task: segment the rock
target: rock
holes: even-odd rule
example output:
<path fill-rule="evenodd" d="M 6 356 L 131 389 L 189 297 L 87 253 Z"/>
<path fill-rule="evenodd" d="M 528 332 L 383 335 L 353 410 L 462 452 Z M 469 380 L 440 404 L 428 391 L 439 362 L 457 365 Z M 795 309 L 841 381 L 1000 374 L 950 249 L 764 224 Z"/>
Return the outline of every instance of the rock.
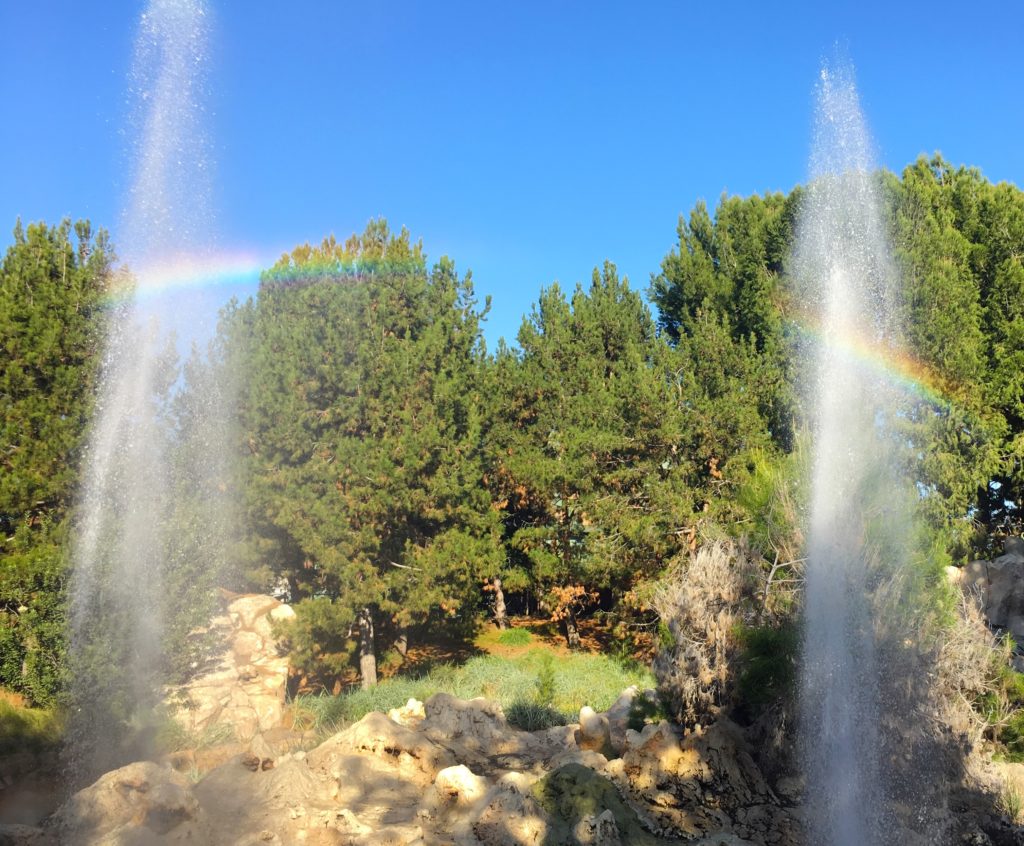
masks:
<path fill-rule="evenodd" d="M 249 742 L 258 734 L 268 732 L 282 725 L 288 677 L 288 659 L 281 655 L 273 638 L 271 620 L 286 620 L 294 617 L 293 610 L 272 597 L 261 595 L 245 595 L 233 599 L 228 605 L 225 614 L 214 618 L 206 631 L 217 633 L 221 644 L 209 667 L 181 687 L 169 689 L 166 695 L 168 710 L 185 731 L 198 738 L 225 734 L 222 743 Z"/>
<path fill-rule="evenodd" d="M 117 833 L 111 843 L 152 841 L 155 835 L 168 835 L 173 829 L 177 837 L 196 843 L 208 842 L 199 829 L 203 819 L 198 802 L 190 790 L 186 778 L 173 770 L 148 761 L 130 764 L 106 774 L 90 786 L 73 795 L 47 822 L 46 828 L 57 836 L 61 842 L 78 844 L 107 842 L 104 837 Z"/>
<path fill-rule="evenodd" d="M 1006 554 L 991 562 L 988 568 L 988 588 L 985 597 L 985 612 L 990 625 L 1007 629 L 1019 640 L 1024 639 L 1024 557 L 1013 554 Z"/>
<path fill-rule="evenodd" d="M 612 753 L 609 721 L 604 715 L 598 714 L 588 706 L 583 706 L 580 711 L 579 718 L 580 728 L 576 730 L 575 735 L 576 744 L 580 749 L 597 751 L 607 755 Z"/>
<path fill-rule="evenodd" d="M 717 833 L 707 836 L 689 845 L 692 846 L 756 846 L 751 841 L 743 839 L 733 834 L 725 832 L 717 832 Z"/>
<path fill-rule="evenodd" d="M 539 782 L 535 792 L 549 819 L 549 838 L 551 842 L 566 843 L 576 841 L 587 844 L 626 844 L 630 846 L 652 846 L 659 841 L 646 830 L 635 810 L 626 803 L 613 782 L 599 773 L 579 764 L 568 764 L 550 773 Z"/>
<path fill-rule="evenodd" d="M 462 806 L 470 806 L 485 796 L 489 786 L 487 780 L 473 773 L 467 766 L 461 764 L 443 769 L 438 773 L 434 783 L 436 793 L 443 804 L 453 803 Z"/>
<path fill-rule="evenodd" d="M 423 734 L 395 723 L 379 712 L 371 712 L 354 725 L 334 736 L 306 755 L 311 767 L 328 772 L 333 778 L 344 779 L 348 775 L 343 765 L 346 754 L 367 754 L 387 759 L 405 777 L 423 786 L 432 783 L 440 770 L 453 766 L 456 762 L 448 750 L 436 744 Z"/>
<path fill-rule="evenodd" d="M 787 805 L 798 805 L 802 800 L 806 784 L 806 779 L 802 776 L 780 778 L 776 783 L 775 788 L 775 792 Z"/>
<path fill-rule="evenodd" d="M 481 698 L 470 700 L 463 700 L 445 693 L 437 693 L 424 704 L 424 719 L 420 728 L 431 738 L 455 741 L 476 751 L 494 750 L 494 744 L 506 741 L 511 731 L 500 705 Z"/>
<path fill-rule="evenodd" d="M 611 747 L 615 754 L 621 754 L 624 748 L 626 732 L 629 728 L 630 716 L 635 700 L 642 695 L 638 687 L 634 685 L 624 690 L 609 709 L 603 713 L 609 728 Z"/>
<path fill-rule="evenodd" d="M 545 843 L 548 832 L 548 819 L 543 809 L 529 793 L 533 781 L 521 773 L 509 773 L 497 783 L 483 800 L 483 809 L 469 821 L 472 834 L 485 846 L 540 846 Z"/>
<path fill-rule="evenodd" d="M 55 837 L 43 829 L 32 826 L 16 824 L 0 825 L 0 846 L 58 846 L 58 842 Z"/>
<path fill-rule="evenodd" d="M 1011 536 L 1004 538 L 1004 553 L 1024 557 L 1024 537 Z"/>
<path fill-rule="evenodd" d="M 251 630 L 258 620 L 273 612 L 282 605 L 280 601 L 266 595 L 252 594 L 238 597 L 229 603 L 227 610 L 228 615 L 235 624 L 236 628 L 242 630 Z"/>
<path fill-rule="evenodd" d="M 969 590 L 980 597 L 984 603 L 987 599 L 989 580 L 989 562 L 982 560 L 977 560 L 969 563 L 963 568 L 960 584 L 964 590 Z"/>
<path fill-rule="evenodd" d="M 684 734 L 666 722 L 646 726 L 642 732 L 629 731 L 622 761 L 622 777 L 615 780 L 635 802 L 642 803 L 661 827 L 695 838 L 726 832 L 743 839 L 769 835 L 774 843 L 798 843 L 798 824 L 770 788 L 751 756 L 738 726 L 724 718 L 709 727 Z M 609 766 L 609 775 L 618 773 Z"/>
<path fill-rule="evenodd" d="M 426 715 L 423 703 L 411 697 L 405 705 L 400 708 L 391 709 L 388 713 L 388 718 L 401 725 L 409 727 L 416 727 L 422 722 Z"/>
<path fill-rule="evenodd" d="M 584 816 L 576 825 L 572 831 L 576 841 L 583 846 L 622 846 L 622 839 L 613 813 L 607 809 L 596 816 L 591 815 Z"/>

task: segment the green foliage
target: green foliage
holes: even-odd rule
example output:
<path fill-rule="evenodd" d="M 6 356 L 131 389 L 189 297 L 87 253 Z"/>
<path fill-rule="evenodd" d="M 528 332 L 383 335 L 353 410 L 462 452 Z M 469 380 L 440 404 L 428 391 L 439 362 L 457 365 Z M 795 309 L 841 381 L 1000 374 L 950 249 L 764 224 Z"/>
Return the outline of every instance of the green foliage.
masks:
<path fill-rule="evenodd" d="M 55 706 L 26 708 L 15 705 L 0 695 L 0 755 L 25 751 L 39 752 L 56 751 L 62 739 L 65 721 L 63 712 Z"/>
<path fill-rule="evenodd" d="M 636 695 L 633 699 L 630 706 L 627 725 L 630 730 L 640 731 L 649 723 L 655 723 L 669 719 L 666 710 L 657 696 L 649 696 L 646 692 Z"/>
<path fill-rule="evenodd" d="M 506 711 L 506 717 L 509 724 L 525 731 L 533 732 L 567 724 L 572 721 L 572 716 L 558 711 L 551 707 L 537 702 L 517 701 L 511 704 Z"/>
<path fill-rule="evenodd" d="M 742 648 L 737 685 L 738 696 L 741 707 L 754 708 L 765 706 L 789 695 L 796 678 L 796 663 L 800 645 L 800 634 L 796 625 L 790 623 L 775 627 L 767 626 L 755 627 L 742 625 L 737 635 Z"/>
<path fill-rule="evenodd" d="M 549 706 L 553 703 L 555 696 L 555 672 L 553 656 L 549 653 L 544 653 L 541 662 L 537 678 L 537 684 L 536 701 L 539 706 Z"/>
<path fill-rule="evenodd" d="M 19 221 L 11 244 L 0 264 L 0 683 L 38 703 L 52 702 L 64 684 L 66 551 L 69 507 L 77 480 L 78 460 L 92 403 L 104 326 L 102 303 L 108 289 L 108 269 L 113 257 L 105 231 L 94 235 L 88 223 L 63 221 L 57 228 L 35 223 L 24 230 Z"/>
<path fill-rule="evenodd" d="M 528 630 L 520 628 L 510 628 L 501 632 L 497 639 L 498 643 L 504 646 L 524 646 L 528 645 L 534 640 L 533 636 Z"/>
<path fill-rule="evenodd" d="M 237 739 L 235 727 L 226 723 L 214 723 L 194 732 L 188 730 L 179 722 L 167 715 L 161 715 L 156 727 L 156 748 L 165 753 L 187 750 L 200 750 L 233 742 Z"/>
<path fill-rule="evenodd" d="M 487 310 L 447 258 L 429 267 L 421 245 L 374 220 L 359 237 L 298 247 L 265 273 L 255 299 L 228 307 L 210 355 L 168 365 L 160 399 L 174 493 L 164 575 L 170 675 L 182 677 L 208 646 L 187 634 L 211 610 L 204 600 L 216 580 L 242 589 L 287 586 L 298 617 L 285 633 L 295 665 L 312 678 L 333 680 L 354 662 L 360 615 L 374 624 L 380 643 L 409 627 L 472 630 L 484 612 L 483 581 L 500 576 L 510 602 L 529 598 L 572 631 L 578 616 L 599 606 L 623 621 L 653 624 L 650 592 L 670 560 L 704 540 L 743 535 L 766 560 L 783 563 L 800 558 L 806 421 L 796 390 L 805 342 L 803 306 L 786 275 L 802 192 L 722 199 L 712 213 L 703 203 L 679 221 L 677 246 L 663 259 L 649 291 L 658 318 L 609 262 L 571 293 L 548 287 L 522 324 L 517 346 L 486 355 L 479 330 Z M 951 607 L 940 569 L 947 562 L 997 550 L 1003 537 L 1024 530 L 1024 192 L 933 157 L 878 179 L 887 200 L 889 235 L 905 287 L 906 362 L 919 390 L 890 422 L 892 455 L 913 481 L 908 507 L 924 517 L 924 528 L 894 539 L 867 525 L 868 546 L 910 549 L 915 564 L 904 573 L 911 602 L 890 619 L 893 644 L 910 613 L 936 638 Z M 68 512 L 94 392 L 112 255 L 105 233 L 67 224 L 18 228 L 0 270 L 0 682 L 37 702 L 52 702 L 64 683 Z M 200 405 L 227 372 L 245 374 L 238 410 L 244 479 L 231 472 L 229 456 L 195 482 L 195 446 L 226 434 L 205 429 Z M 771 646 L 755 636 L 749 648 L 750 703 L 785 688 L 785 661 L 771 667 Z M 533 702 L 540 664 L 516 682 L 519 700 Z M 117 616 L 99 614 L 110 642 L 129 641 Z M 245 531 L 232 531 L 226 505 L 244 499 Z M 81 658 L 117 677 L 110 654 L 100 649 Z M 771 593 L 768 614 L 792 612 Z M 559 673 L 553 695 L 556 710 L 567 682 Z"/>
<path fill-rule="evenodd" d="M 1006 663 L 1005 656 L 1013 647 L 1009 644 L 1004 642 L 1004 650 L 995 672 L 995 680 L 990 690 L 981 696 L 976 706 L 987 723 L 993 727 L 994 738 L 1001 746 L 1000 757 L 1009 761 L 1019 763 L 1024 762 L 1024 674 L 1017 672 Z"/>
<path fill-rule="evenodd" d="M 545 290 L 518 333 L 519 351 L 500 347 L 489 375 L 492 399 L 488 436 L 491 464 L 488 476 L 493 499 L 503 508 L 509 559 L 503 579 L 510 590 L 529 590 L 542 599 L 572 640 L 576 617 L 594 603 L 596 589 L 609 592 L 616 600 L 657 575 L 681 542 L 676 529 L 694 511 L 692 481 L 701 472 L 682 445 L 683 437 L 671 349 L 657 336 L 653 319 L 641 298 L 608 262 L 593 274 L 589 288 L 577 287 L 569 299 L 556 284 Z"/>
<path fill-rule="evenodd" d="M 459 278 L 447 258 L 428 270 L 421 245 L 412 243 L 406 231 L 394 236 L 382 220 L 342 245 L 329 238 L 319 247 L 300 246 L 264 275 L 257 298 L 226 316 L 225 345 L 250 376 L 241 411 L 249 449 L 247 489 L 250 525 L 255 535 L 250 573 L 271 560 L 271 576 L 287 579 L 299 619 L 290 636 L 298 662 L 308 665 L 324 640 L 339 642 L 362 609 L 377 626 L 403 627 L 423 622 L 435 612 L 451 622 L 472 623 L 480 612 L 482 579 L 497 572 L 501 561 L 498 518 L 480 481 L 484 475 L 480 383 L 483 352 L 479 324 L 486 310 L 477 311 L 470 277 Z"/>
<path fill-rule="evenodd" d="M 1008 779 L 1001 788 L 996 807 L 1015 825 L 1019 824 L 1024 816 L 1024 796 L 1015 782 Z"/>

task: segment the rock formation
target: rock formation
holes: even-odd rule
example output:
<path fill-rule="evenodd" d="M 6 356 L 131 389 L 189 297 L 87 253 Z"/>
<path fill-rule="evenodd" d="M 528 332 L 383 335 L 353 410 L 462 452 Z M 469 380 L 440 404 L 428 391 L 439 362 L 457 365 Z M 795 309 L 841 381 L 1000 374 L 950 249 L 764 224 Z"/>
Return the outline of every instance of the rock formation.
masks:
<path fill-rule="evenodd" d="M 70 799 L 40 827 L 0 828 L 0 843 L 124 846 L 187 843 L 197 846 L 261 846 L 265 844 L 305 844 L 331 846 L 517 846 L 550 843 L 608 846 L 682 842 L 786 846 L 799 842 L 796 820 L 763 778 L 745 748 L 740 730 L 724 721 L 703 731 L 684 736 L 666 722 L 623 734 L 621 758 L 609 758 L 595 748 L 581 748 L 599 743 L 612 755 L 609 725 L 617 724 L 615 708 L 605 714 L 585 713 L 581 724 L 528 733 L 509 727 L 499 706 L 481 699 L 466 701 L 438 693 L 423 706 L 413 702 L 395 712 L 405 724 L 374 712 L 307 752 L 289 752 L 270 759 L 239 753 L 194 784 L 170 767 L 144 761 L 113 771 Z"/>
<path fill-rule="evenodd" d="M 272 597 L 261 595 L 244 595 L 230 599 L 223 614 L 214 618 L 204 634 L 211 635 L 221 645 L 206 667 L 185 685 L 167 692 L 171 715 L 190 736 L 214 733 L 217 727 L 223 727 L 243 743 L 282 724 L 288 677 L 288 658 L 279 651 L 272 630 L 273 623 L 294 618 L 294 610 Z"/>
<path fill-rule="evenodd" d="M 979 599 L 990 627 L 994 629 L 1009 632 L 1018 643 L 1024 643 L 1024 539 L 1012 537 L 1004 541 L 1004 554 L 991 561 L 983 560 L 972 561 L 961 570 L 949 575 L 964 589 L 976 595 Z"/>

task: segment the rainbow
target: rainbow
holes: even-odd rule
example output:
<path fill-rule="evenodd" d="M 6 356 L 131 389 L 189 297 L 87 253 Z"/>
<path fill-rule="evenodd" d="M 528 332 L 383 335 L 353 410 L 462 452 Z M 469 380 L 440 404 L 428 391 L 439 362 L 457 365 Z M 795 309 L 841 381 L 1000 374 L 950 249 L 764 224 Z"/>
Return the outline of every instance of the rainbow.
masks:
<path fill-rule="evenodd" d="M 789 314 L 786 319 L 798 334 L 817 343 L 828 342 L 862 366 L 909 394 L 913 395 L 930 404 L 945 409 L 956 405 L 957 385 L 951 380 L 944 377 L 936 370 L 908 352 L 860 333 L 845 332 L 838 337 L 834 334 L 826 336 L 819 321 L 805 314 Z"/>
<path fill-rule="evenodd" d="M 141 302 L 179 293 L 216 289 L 251 288 L 258 282 L 262 271 L 270 263 L 252 253 L 197 254 L 179 255 L 139 263 L 136 267 L 125 265 L 114 272 L 104 304 L 113 307 L 130 301 Z"/>

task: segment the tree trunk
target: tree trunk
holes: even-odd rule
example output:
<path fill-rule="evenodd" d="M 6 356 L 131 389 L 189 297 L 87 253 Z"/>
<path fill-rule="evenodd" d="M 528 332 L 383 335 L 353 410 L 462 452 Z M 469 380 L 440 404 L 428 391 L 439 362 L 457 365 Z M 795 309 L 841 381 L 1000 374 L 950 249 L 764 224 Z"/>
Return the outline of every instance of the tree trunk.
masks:
<path fill-rule="evenodd" d="M 565 618 L 566 636 L 568 647 L 573 650 L 581 648 L 581 642 L 575 614 L 569 609 Z"/>
<path fill-rule="evenodd" d="M 502 630 L 507 629 L 508 623 L 504 594 L 502 588 L 502 583 L 500 578 L 493 578 L 493 589 L 495 596 L 494 611 L 495 623 L 498 628 Z"/>
<path fill-rule="evenodd" d="M 359 639 L 359 666 L 361 678 L 361 687 L 365 689 L 373 687 L 377 684 L 377 677 L 372 612 L 369 607 L 364 607 L 360 612 L 358 617 Z"/>
<path fill-rule="evenodd" d="M 394 646 L 404 661 L 407 657 L 408 653 L 408 626 L 401 626 L 397 637 Z"/>

